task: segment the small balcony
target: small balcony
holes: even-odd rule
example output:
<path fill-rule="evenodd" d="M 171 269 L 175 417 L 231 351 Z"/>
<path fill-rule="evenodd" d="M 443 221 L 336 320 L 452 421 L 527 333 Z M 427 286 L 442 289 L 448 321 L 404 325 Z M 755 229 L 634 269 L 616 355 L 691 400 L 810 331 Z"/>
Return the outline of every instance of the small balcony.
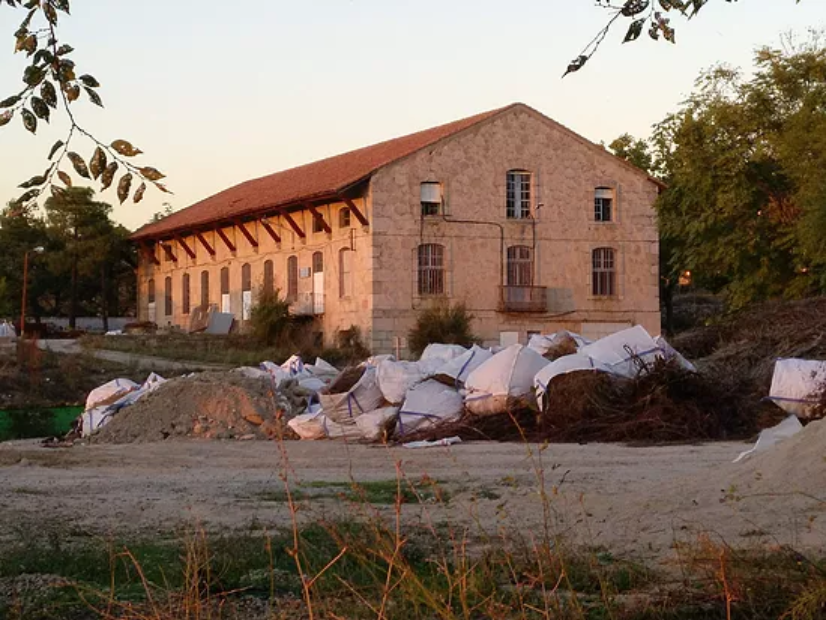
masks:
<path fill-rule="evenodd" d="M 548 311 L 548 296 L 546 287 L 532 286 L 503 286 L 500 303 L 500 311 L 511 313 L 542 313 Z"/>
<path fill-rule="evenodd" d="M 293 298 L 290 308 L 292 314 L 299 316 L 322 316 L 325 312 L 325 295 L 322 293 L 300 293 L 297 298 Z"/>

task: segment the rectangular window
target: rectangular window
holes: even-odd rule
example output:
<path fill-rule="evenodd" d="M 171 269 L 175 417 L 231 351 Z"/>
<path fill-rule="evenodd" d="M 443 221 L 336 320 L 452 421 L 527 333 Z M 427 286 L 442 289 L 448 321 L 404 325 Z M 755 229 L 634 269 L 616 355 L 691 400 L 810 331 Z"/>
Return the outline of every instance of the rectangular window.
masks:
<path fill-rule="evenodd" d="M 311 214 L 313 225 L 312 227 L 313 233 L 319 233 L 324 232 L 324 224 L 323 217 L 319 214 L 318 216 Z"/>
<path fill-rule="evenodd" d="M 437 244 L 425 244 L 418 247 L 418 293 L 420 296 L 445 295 L 445 277 L 444 246 Z"/>
<path fill-rule="evenodd" d="M 201 305 L 204 309 L 208 309 L 210 304 L 209 276 L 209 271 L 201 271 Z"/>
<path fill-rule="evenodd" d="M 534 285 L 534 265 L 532 248 L 528 246 L 513 246 L 508 248 L 507 253 L 507 285 L 510 287 L 529 287 Z"/>
<path fill-rule="evenodd" d="M 531 173 L 524 171 L 511 171 L 507 173 L 507 183 L 506 216 L 510 219 L 525 219 L 530 217 L 531 213 Z"/>
<path fill-rule="evenodd" d="M 592 254 L 592 292 L 594 296 L 598 296 L 607 297 L 615 295 L 615 283 L 616 279 L 615 262 L 615 251 L 611 248 L 596 248 Z"/>
<path fill-rule="evenodd" d="M 348 208 L 342 208 L 339 212 L 339 228 L 349 228 L 351 225 L 351 210 Z"/>
<path fill-rule="evenodd" d="M 264 264 L 263 289 L 265 294 L 272 294 L 275 288 L 274 285 L 274 268 L 272 260 L 267 260 Z"/>
<path fill-rule="evenodd" d="M 429 181 L 421 183 L 420 188 L 421 210 L 422 216 L 436 216 L 441 214 L 443 202 L 442 185 L 438 182 Z"/>
<path fill-rule="evenodd" d="M 614 192 L 609 188 L 597 188 L 595 192 L 595 222 L 609 222 L 613 221 L 613 200 Z"/>

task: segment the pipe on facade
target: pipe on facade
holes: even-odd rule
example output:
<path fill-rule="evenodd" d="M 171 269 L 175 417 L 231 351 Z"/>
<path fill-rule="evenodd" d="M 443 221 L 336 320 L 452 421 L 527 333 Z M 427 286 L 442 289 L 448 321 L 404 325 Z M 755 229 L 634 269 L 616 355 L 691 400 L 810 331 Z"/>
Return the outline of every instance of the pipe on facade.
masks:
<path fill-rule="evenodd" d="M 477 225 L 494 226 L 498 228 L 500 233 L 500 251 L 499 255 L 500 261 L 500 296 L 502 293 L 505 281 L 504 276 L 504 265 L 505 237 L 504 226 L 500 223 L 488 221 L 484 221 L 464 220 L 449 218 L 446 214 L 442 213 L 442 220 L 447 223 L 463 224 L 470 225 Z"/>

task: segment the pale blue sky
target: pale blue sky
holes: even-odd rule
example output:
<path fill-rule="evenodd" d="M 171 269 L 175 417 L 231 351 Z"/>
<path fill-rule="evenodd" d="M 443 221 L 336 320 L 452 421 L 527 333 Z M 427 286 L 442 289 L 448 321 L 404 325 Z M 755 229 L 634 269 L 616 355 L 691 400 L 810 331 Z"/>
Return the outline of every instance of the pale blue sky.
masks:
<path fill-rule="evenodd" d="M 515 102 L 524 102 L 593 140 L 608 142 L 625 131 L 643 136 L 688 94 L 699 71 L 719 61 L 749 68 L 754 47 L 778 43 L 782 32 L 826 27 L 826 4 L 821 0 L 745 0 L 733 4 L 713 0 L 694 22 L 677 24 L 677 46 L 641 39 L 636 44 L 620 45 L 624 32 L 617 28 L 583 71 L 560 80 L 564 68 L 604 23 L 608 14 L 589 0 L 374 0 L 74 0 L 72 17 L 65 21 L 64 38 L 75 46 L 78 67 L 100 79 L 106 111 L 85 103 L 76 107 L 78 119 L 102 139 L 128 138 L 148 154 L 141 159 L 167 173 L 172 198 L 150 190 L 143 204 L 115 206 L 115 218 L 131 228 L 141 225 L 168 200 L 178 209 L 244 180 Z M 4 202 L 20 194 L 14 185 L 42 171 L 49 146 L 62 134 L 59 122 L 31 137 L 17 120 L 0 131 L 0 199 Z M 5 53 L 0 56 L 0 95 L 10 95 L 18 85 L 25 59 L 10 57 L 13 10 L 0 8 Z M 101 198 L 117 204 L 111 189 Z M 84 143 L 81 153 L 88 157 L 93 147 Z"/>

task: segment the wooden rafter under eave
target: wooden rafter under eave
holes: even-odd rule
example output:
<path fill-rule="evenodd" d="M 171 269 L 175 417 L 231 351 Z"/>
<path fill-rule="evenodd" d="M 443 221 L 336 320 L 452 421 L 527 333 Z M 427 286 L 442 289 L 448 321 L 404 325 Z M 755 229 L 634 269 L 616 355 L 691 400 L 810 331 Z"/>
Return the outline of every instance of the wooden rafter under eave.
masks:
<path fill-rule="evenodd" d="M 161 243 L 161 246 L 168 259 L 176 264 L 178 261 L 177 257 L 174 253 L 170 244 L 165 243 Z"/>
<path fill-rule="evenodd" d="M 260 222 L 262 226 L 265 230 L 276 243 L 281 243 L 281 237 L 274 229 L 270 224 L 267 219 L 261 218 Z"/>
<path fill-rule="evenodd" d="M 285 212 L 282 215 L 287 221 L 290 226 L 298 236 L 302 239 L 306 239 L 306 234 L 298 225 L 289 213 Z"/>
<path fill-rule="evenodd" d="M 313 205 L 308 204 L 306 205 L 315 220 L 321 223 L 322 228 L 325 233 L 332 233 L 332 229 L 326 221 L 322 213 L 317 210 Z"/>
<path fill-rule="evenodd" d="M 181 236 L 176 236 L 175 238 L 178 243 L 190 258 L 194 260 L 196 257 L 195 251 L 186 243 L 185 239 Z"/>
<path fill-rule="evenodd" d="M 250 232 L 242 221 L 237 221 L 236 225 L 253 248 L 258 248 L 259 244 L 257 240 Z"/>
<path fill-rule="evenodd" d="M 161 264 L 155 253 L 154 244 L 146 245 L 142 244 L 142 249 L 146 257 L 149 258 L 153 265 L 157 265 Z"/>
<path fill-rule="evenodd" d="M 206 250 L 210 256 L 215 256 L 216 253 L 215 250 L 209 242 L 205 238 L 202 233 L 196 231 L 195 235 L 198 240 Z"/>
<path fill-rule="evenodd" d="M 369 222 L 366 217 L 359 209 L 352 200 L 348 198 L 342 197 L 342 201 L 347 205 L 351 212 L 356 218 L 363 226 L 369 226 Z"/>
<path fill-rule="evenodd" d="M 226 235 L 221 228 L 217 228 L 216 233 L 221 239 L 225 244 L 230 251 L 231 252 L 236 252 L 236 247 Z"/>

